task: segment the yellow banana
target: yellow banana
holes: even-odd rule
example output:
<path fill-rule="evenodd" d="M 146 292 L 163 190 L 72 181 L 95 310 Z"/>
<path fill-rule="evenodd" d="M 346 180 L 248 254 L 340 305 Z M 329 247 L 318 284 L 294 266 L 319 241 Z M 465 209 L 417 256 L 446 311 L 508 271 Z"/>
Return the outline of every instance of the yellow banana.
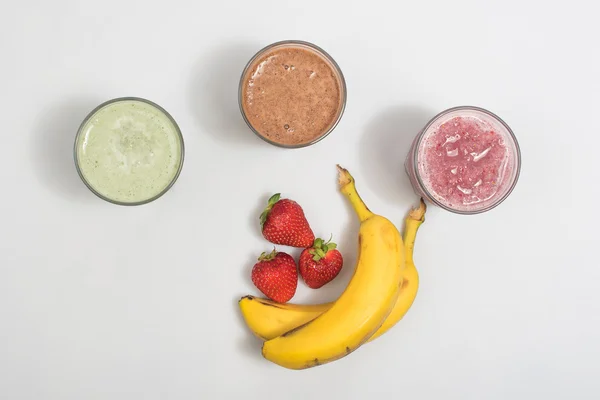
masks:
<path fill-rule="evenodd" d="M 338 166 L 340 190 L 350 201 L 361 223 L 358 237 L 359 251 L 355 271 L 346 289 L 330 308 L 311 321 L 263 343 L 262 354 L 268 360 L 288 369 L 304 369 L 327 363 L 348 355 L 367 341 L 381 326 L 392 310 L 397 300 L 403 280 L 402 275 L 405 265 L 405 252 L 402 237 L 394 225 L 387 219 L 370 211 L 364 203 L 356 191 L 354 179 L 348 171 Z"/>
<path fill-rule="evenodd" d="M 250 330 L 259 338 L 263 340 L 269 340 L 281 335 L 293 329 L 313 320 L 331 307 L 334 303 L 329 303 L 314 305 L 302 305 L 286 303 L 284 304 L 269 300 L 252 296 L 245 296 L 240 299 L 239 304 L 242 314 Z"/>
<path fill-rule="evenodd" d="M 287 303 L 283 304 L 266 299 L 258 298 L 251 296 L 245 296 L 239 302 L 240 309 L 248 327 L 256 336 L 264 340 L 269 340 L 285 333 L 316 318 L 332 306 L 334 302 L 311 305 L 303 305 Z M 424 221 L 426 209 L 425 203 L 421 200 L 420 207 L 411 211 L 405 220 L 404 240 L 406 263 L 406 267 L 403 273 L 403 282 L 400 294 L 392 311 L 383 324 L 369 340 L 370 342 L 383 334 L 400 321 L 412 305 L 417 294 L 419 283 L 419 276 L 413 261 L 413 253 L 416 236 L 419 227 Z"/>

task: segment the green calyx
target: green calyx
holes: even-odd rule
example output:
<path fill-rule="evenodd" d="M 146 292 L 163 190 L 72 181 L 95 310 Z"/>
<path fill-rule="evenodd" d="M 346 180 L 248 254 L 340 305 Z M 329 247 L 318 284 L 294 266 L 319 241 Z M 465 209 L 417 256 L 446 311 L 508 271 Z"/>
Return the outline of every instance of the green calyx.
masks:
<path fill-rule="evenodd" d="M 338 248 L 336 244 L 331 242 L 331 237 L 327 242 L 320 238 L 315 239 L 313 246 L 308 253 L 312 255 L 314 261 L 318 261 L 325 257 L 328 251 Z"/>
<path fill-rule="evenodd" d="M 270 212 L 273 207 L 280 199 L 280 193 L 275 194 L 269 198 L 267 206 L 261 214 L 260 217 L 260 223 L 261 229 L 262 229 Z"/>
<path fill-rule="evenodd" d="M 273 248 L 273 251 L 269 253 L 265 252 L 264 252 L 259 256 L 258 260 L 261 261 L 269 261 L 274 259 L 277 254 L 277 252 L 275 248 Z"/>

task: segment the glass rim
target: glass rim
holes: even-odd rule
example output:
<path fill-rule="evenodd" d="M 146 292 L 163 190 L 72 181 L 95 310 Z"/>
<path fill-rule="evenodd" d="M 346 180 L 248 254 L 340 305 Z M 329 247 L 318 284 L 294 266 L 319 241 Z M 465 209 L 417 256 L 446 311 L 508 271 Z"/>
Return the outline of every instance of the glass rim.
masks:
<path fill-rule="evenodd" d="M 170 113 L 158 104 L 144 98 L 129 96 L 110 99 L 104 102 L 95 107 L 83 120 L 79 127 L 75 136 L 75 140 L 73 150 L 74 161 L 76 169 L 80 178 L 88 189 L 99 198 L 113 204 L 124 206 L 135 206 L 147 204 L 156 200 L 161 197 L 170 190 L 177 180 L 182 170 L 185 156 L 185 146 L 183 136 L 180 127 Z M 110 198 L 98 192 L 88 181 L 81 170 L 77 148 L 83 129 L 88 121 L 100 110 L 108 105 L 123 101 L 136 101 L 144 103 L 156 108 L 165 115 L 174 126 L 176 134 L 179 138 L 181 155 L 177 171 L 167 186 L 159 193 L 147 199 L 133 202 L 118 201 Z"/>
<path fill-rule="evenodd" d="M 441 208 L 454 213 L 464 215 L 471 215 L 480 214 L 492 210 L 506 200 L 515 188 L 520 176 L 521 164 L 521 153 L 519 144 L 515 134 L 505 121 L 497 115 L 490 111 L 481 107 L 464 105 L 453 107 L 442 111 L 432 117 L 419 134 L 413 150 L 413 165 L 415 177 L 422 191 L 429 200 Z M 474 210 L 459 210 L 445 205 L 439 201 L 428 191 L 421 178 L 418 166 L 418 151 L 425 134 L 432 125 L 439 119 L 445 115 L 457 111 L 476 111 L 487 115 L 501 124 L 507 131 L 515 149 L 515 170 L 514 177 L 507 191 L 498 199 L 482 209 Z"/>
<path fill-rule="evenodd" d="M 331 55 L 318 46 L 310 42 L 299 40 L 283 40 L 269 44 L 258 51 L 250 58 L 243 70 L 240 78 L 238 90 L 238 103 L 241 114 L 246 124 L 254 134 L 266 142 L 278 147 L 292 149 L 308 147 L 319 142 L 329 135 L 337 126 L 341 120 L 345 110 L 347 99 L 347 88 L 345 78 L 340 67 Z M 284 144 L 278 143 L 267 138 L 256 130 L 250 123 L 243 108 L 243 96 L 244 78 L 252 64 L 265 52 L 273 48 L 286 45 L 298 45 L 308 47 L 317 52 L 331 64 L 338 75 L 341 91 L 341 103 L 336 120 L 323 134 L 309 142 L 298 144 Z"/>

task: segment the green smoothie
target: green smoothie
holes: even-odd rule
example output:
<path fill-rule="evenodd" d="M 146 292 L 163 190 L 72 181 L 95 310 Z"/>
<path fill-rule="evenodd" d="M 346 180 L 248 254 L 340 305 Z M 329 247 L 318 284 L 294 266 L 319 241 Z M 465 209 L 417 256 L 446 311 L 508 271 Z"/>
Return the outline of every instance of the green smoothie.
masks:
<path fill-rule="evenodd" d="M 140 204 L 153 200 L 166 192 L 178 176 L 183 160 L 183 141 L 179 128 L 170 116 L 159 107 L 144 100 L 127 98 L 115 100 L 102 105 L 85 120 L 78 133 L 75 145 L 75 156 L 80 175 L 89 188 L 99 196 L 111 202 L 122 204 Z"/>

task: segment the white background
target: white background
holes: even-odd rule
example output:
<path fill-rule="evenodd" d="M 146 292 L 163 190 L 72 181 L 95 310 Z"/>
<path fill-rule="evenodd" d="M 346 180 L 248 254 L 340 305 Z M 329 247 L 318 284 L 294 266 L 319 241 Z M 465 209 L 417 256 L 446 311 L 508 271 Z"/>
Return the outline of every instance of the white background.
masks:
<path fill-rule="evenodd" d="M 4 1 L 0 15 L 1 204 L 0 215 L 0 399 L 245 399 L 370 398 L 379 394 L 406 399 L 599 399 L 600 320 L 599 209 L 600 183 L 598 111 L 600 107 L 598 4 L 592 1 L 337 1 L 116 1 Z M 515 131 L 524 154 L 521 178 L 511 197 L 496 210 L 477 216 L 459 216 L 431 207 L 417 240 L 415 258 L 422 280 L 414 307 L 392 331 L 338 362 L 299 372 L 282 369 L 260 357 L 260 346 L 243 324 L 236 302 L 242 294 L 258 294 L 249 277 L 256 256 L 271 247 L 259 235 L 258 216 L 269 195 L 276 191 L 301 203 L 317 235 L 334 234 L 347 261 L 339 278 L 322 290 L 312 291 L 300 283 L 294 302 L 316 302 L 335 299 L 350 277 L 355 260 L 357 223 L 344 198 L 337 192 L 335 163 L 341 163 L 354 174 L 361 194 L 373 210 L 399 223 L 416 200 L 402 167 L 410 142 L 428 119 L 443 109 L 466 104 L 484 107 L 500 115 Z M 76 129 L 88 112 L 103 101 L 120 96 L 143 96 L 165 107 L 181 125 L 187 150 L 183 172 L 172 190 L 153 204 L 132 208 L 116 206 L 95 198 L 79 180 L 71 156 Z M 263 46 L 282 39 L 308 40 L 326 49 L 341 66 L 349 86 L 346 113 L 334 133 L 314 147 L 283 151 L 260 140 L 244 125 L 237 104 L 238 78 L 247 60 Z"/>

